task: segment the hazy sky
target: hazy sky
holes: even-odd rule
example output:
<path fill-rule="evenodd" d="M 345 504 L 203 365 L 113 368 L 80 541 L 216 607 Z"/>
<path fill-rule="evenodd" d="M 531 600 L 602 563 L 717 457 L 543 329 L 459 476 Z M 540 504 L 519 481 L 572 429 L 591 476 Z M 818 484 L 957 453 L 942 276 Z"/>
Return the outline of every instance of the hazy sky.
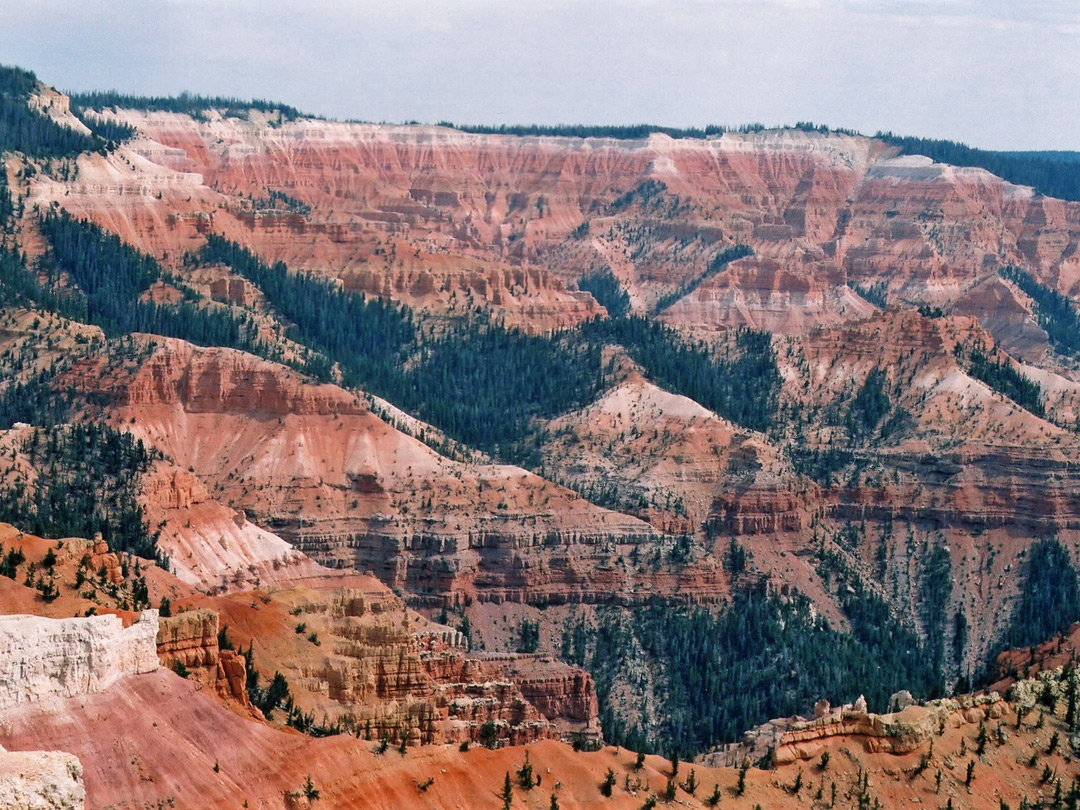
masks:
<path fill-rule="evenodd" d="M 872 133 L 879 129 L 960 140 L 987 148 L 1080 149 L 1080 0 L 592 0 L 295 0 L 0 0 L 0 61 L 33 69 L 42 80 L 64 89 L 116 89 L 143 94 L 197 93 L 272 98 L 324 116 L 368 120 L 485 123 L 655 123 L 675 126 L 810 121 Z"/>

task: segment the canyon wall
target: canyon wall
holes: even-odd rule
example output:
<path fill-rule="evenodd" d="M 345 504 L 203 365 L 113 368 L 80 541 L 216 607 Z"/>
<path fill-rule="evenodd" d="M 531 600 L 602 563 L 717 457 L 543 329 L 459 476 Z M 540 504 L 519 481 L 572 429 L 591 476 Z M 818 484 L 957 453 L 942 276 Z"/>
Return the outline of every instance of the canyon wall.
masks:
<path fill-rule="evenodd" d="M 538 333 L 572 325 L 604 312 L 589 294 L 573 290 L 582 274 L 607 268 L 628 288 L 635 311 L 646 312 L 680 285 L 703 277 L 711 259 L 733 243 L 749 245 L 756 253 L 706 280 L 661 314 L 672 325 L 709 331 L 743 324 L 787 334 L 868 315 L 875 307 L 846 285 L 879 286 L 889 301 L 920 301 L 981 317 L 1003 340 L 1016 325 L 1015 313 L 987 311 L 969 294 L 1006 262 L 1027 265 L 1046 283 L 1069 295 L 1080 290 L 1080 205 L 1042 197 L 978 169 L 940 165 L 920 156 L 900 156 L 883 142 L 852 135 L 781 130 L 675 140 L 659 133 L 639 140 L 556 138 L 471 134 L 440 127 L 398 127 L 301 120 L 268 127 L 264 117 L 186 116 L 159 112 L 117 111 L 108 114 L 138 128 L 142 136 L 123 149 L 123 159 L 84 156 L 75 182 L 37 181 L 29 192 L 34 203 L 53 203 L 99 222 L 147 252 L 175 261 L 213 230 L 250 246 L 265 259 L 340 280 L 345 288 L 390 298 L 439 316 L 459 318 L 479 304 L 510 323 Z M 230 289 L 231 280 L 220 273 L 204 280 Z M 288 196 L 286 208 L 269 198 L 269 190 Z"/>

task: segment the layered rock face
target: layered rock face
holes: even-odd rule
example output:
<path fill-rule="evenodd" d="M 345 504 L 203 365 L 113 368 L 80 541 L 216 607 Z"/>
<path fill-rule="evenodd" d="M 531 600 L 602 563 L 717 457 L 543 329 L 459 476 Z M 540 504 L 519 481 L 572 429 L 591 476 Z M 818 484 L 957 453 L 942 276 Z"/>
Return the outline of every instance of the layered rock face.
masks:
<path fill-rule="evenodd" d="M 78 758 L 72 754 L 55 751 L 32 751 L 10 752 L 0 746 L 0 806 L 8 810 L 84 810 L 86 794 L 82 779 L 83 771 Z"/>
<path fill-rule="evenodd" d="M 179 341 L 160 341 L 137 370 L 116 369 L 99 360 L 78 365 L 64 380 L 82 391 L 114 401 L 109 410 L 119 424 L 163 451 L 175 463 L 152 478 L 145 494 L 152 517 L 166 519 L 161 543 L 174 557 L 178 575 L 187 580 L 226 586 L 251 582 L 257 574 L 265 582 L 305 576 L 304 567 L 282 537 L 318 561 L 373 571 L 387 584 L 440 600 L 475 593 L 485 598 L 581 599 L 574 592 L 607 593 L 623 577 L 609 567 L 614 544 L 628 546 L 656 539 L 657 531 L 640 519 L 594 506 L 573 492 L 516 467 L 451 461 L 375 416 L 358 397 L 335 386 L 310 384 L 288 369 L 233 350 L 197 348 Z"/>
<path fill-rule="evenodd" d="M 557 479 L 573 480 L 600 493 L 613 488 L 618 505 L 672 534 L 693 534 L 719 515 L 723 532 L 741 534 L 797 531 L 803 522 L 797 497 L 786 494 L 803 486 L 790 464 L 764 436 L 739 427 L 688 398 L 666 392 L 634 371 L 590 406 L 553 420 L 549 430 L 556 438 L 545 445 L 545 463 Z"/>
<path fill-rule="evenodd" d="M 523 654 L 485 657 L 485 663 L 497 666 L 521 691 L 522 696 L 540 711 L 544 717 L 556 723 L 562 732 L 581 739 L 600 740 L 599 707 L 592 679 L 587 672 L 558 660 L 544 656 Z"/>
<path fill-rule="evenodd" d="M 246 670 L 244 657 L 234 651 L 219 649 L 219 619 L 215 612 L 195 609 L 175 616 L 160 618 L 157 637 L 157 655 L 163 666 L 188 673 L 187 677 L 215 688 L 221 697 L 236 700 L 243 706 L 249 706 L 250 702 L 246 690 Z"/>
<path fill-rule="evenodd" d="M 250 245 L 265 258 L 341 279 L 347 288 L 387 297 L 449 317 L 477 304 L 493 308 L 509 323 L 540 331 L 572 325 L 603 311 L 590 296 L 570 289 L 584 271 L 608 267 L 629 287 L 636 308 L 648 311 L 660 296 L 703 274 L 714 255 L 734 243 L 751 245 L 756 255 L 711 278 L 662 315 L 670 323 L 707 330 L 744 324 L 789 334 L 867 314 L 873 307 L 846 287 L 847 280 L 870 287 L 881 282 L 891 299 L 955 305 L 960 313 L 982 314 L 965 294 L 1007 261 L 1025 265 L 1061 292 L 1075 293 L 1080 282 L 1080 206 L 1039 197 L 982 171 L 939 165 L 917 156 L 895 157 L 895 151 L 872 139 L 785 130 L 678 141 L 659 134 L 637 141 L 473 135 L 435 127 L 387 127 L 302 120 L 269 127 L 265 115 L 226 119 L 213 112 L 199 120 L 171 113 L 109 112 L 140 129 L 143 137 L 124 150 L 124 159 L 85 157 L 76 183 L 37 182 L 31 197 L 90 217 L 152 254 L 180 257 L 212 229 Z M 283 207 L 268 196 L 271 189 L 293 201 Z"/>
<path fill-rule="evenodd" d="M 144 611 L 137 622 L 126 629 L 118 616 L 97 616 L 67 619 L 47 619 L 26 615 L 0 616 L 0 708 L 8 709 L 21 704 L 99 692 L 124 676 L 153 672 L 158 666 L 155 641 L 157 633 L 157 610 Z"/>
<path fill-rule="evenodd" d="M 340 722 L 368 739 L 421 744 L 483 740 L 485 733 L 512 744 L 571 735 L 599 738 L 598 708 L 591 678 L 579 668 L 533 656 L 478 656 L 466 653 L 464 637 L 450 628 L 425 621 L 374 582 L 369 587 L 328 590 L 289 589 L 256 599 L 239 595 L 199 600 L 219 611 L 227 636 L 236 642 L 253 644 L 255 663 L 268 681 L 273 672 L 284 673 L 295 701 L 304 712 L 331 723 Z M 163 660 L 189 661 L 195 680 L 203 680 L 217 647 L 218 617 L 201 609 L 163 620 L 158 646 Z"/>
<path fill-rule="evenodd" d="M 566 327 L 603 312 L 589 295 L 573 289 L 583 275 L 608 268 L 628 290 L 632 309 L 716 345 L 731 326 L 771 330 L 782 379 L 774 431 L 758 435 L 646 380 L 632 365 L 598 401 L 547 423 L 542 472 L 612 508 L 600 509 L 563 487 L 513 466 L 450 461 L 373 413 L 363 398 L 236 352 L 158 341 L 135 366 L 87 361 L 63 380 L 109 401 L 109 416 L 170 456 L 145 484 L 146 511 L 184 581 L 215 594 L 327 574 L 294 548 L 323 563 L 368 571 L 429 611 L 478 602 L 645 604 L 658 599 L 721 604 L 733 586 L 722 556 L 732 536 L 752 551 L 755 575 L 809 595 L 841 627 L 845 621 L 812 551 L 855 525 L 863 535 L 842 551 L 853 572 L 878 582 L 894 608 L 924 630 L 918 608 L 923 551 L 946 547 L 956 584 L 946 608 L 969 616 L 973 636 L 957 668 L 975 666 L 1009 617 L 1023 549 L 1033 535 L 1055 532 L 1069 544 L 1080 530 L 1074 458 L 1080 387 L 1069 361 L 1051 352 L 1032 300 L 996 272 L 1013 261 L 1056 290 L 1075 296 L 1080 282 L 1080 205 L 1048 200 L 980 171 L 932 164 L 867 138 L 785 130 L 677 142 L 659 134 L 637 141 L 472 135 L 436 127 L 385 127 L 277 119 L 267 114 L 186 116 L 112 111 L 143 135 L 109 156 L 84 155 L 75 179 L 12 178 L 29 203 L 58 204 L 149 252 L 205 294 L 246 309 L 291 352 L 262 293 L 224 267 L 194 267 L 181 259 L 214 232 L 246 245 L 263 258 L 336 280 L 342 288 L 403 302 L 425 312 L 434 331 L 478 308 L 535 333 Z M 1023 409 L 971 371 L 968 351 L 979 341 L 1010 369 L 1036 378 L 1045 394 L 1046 419 Z M 853 399 L 874 369 L 884 370 L 893 412 L 866 436 L 846 435 Z M 734 244 L 750 245 L 754 254 L 721 266 L 713 261 Z M 835 449 L 847 459 L 823 475 L 811 462 Z M 992 350 L 998 339 L 1023 365 Z M 178 294 L 160 285 L 154 298 Z"/>

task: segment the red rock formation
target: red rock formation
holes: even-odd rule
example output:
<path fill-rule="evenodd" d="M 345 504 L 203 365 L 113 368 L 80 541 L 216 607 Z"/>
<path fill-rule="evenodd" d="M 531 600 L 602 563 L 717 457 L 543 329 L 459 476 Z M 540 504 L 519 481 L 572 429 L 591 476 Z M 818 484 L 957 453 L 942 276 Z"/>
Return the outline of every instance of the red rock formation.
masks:
<path fill-rule="evenodd" d="M 554 661 L 527 656 L 505 656 L 492 660 L 466 654 L 460 634 L 411 613 L 382 586 L 370 580 L 364 589 L 289 589 L 269 595 L 250 593 L 192 600 L 184 605 L 206 605 L 219 612 L 227 636 L 240 646 L 253 643 L 255 665 L 267 681 L 276 671 L 286 675 L 292 696 L 301 710 L 326 723 L 340 722 L 370 740 L 405 738 L 410 745 L 481 740 L 489 723 L 496 737 L 513 745 L 573 734 L 599 739 L 598 709 L 590 676 L 579 669 Z M 204 610 L 179 615 L 187 641 L 177 642 L 163 630 L 159 648 L 164 661 L 191 659 L 197 667 L 208 645 L 216 648 L 216 614 Z M 201 616 L 214 617 L 214 645 L 193 629 Z"/>
<path fill-rule="evenodd" d="M 243 707 L 251 709 L 245 683 L 246 672 L 244 657 L 233 651 L 219 649 L 219 619 L 216 613 L 206 610 L 194 610 L 159 619 L 157 643 L 158 656 L 163 666 L 186 673 L 185 677 L 215 689 L 221 698 L 235 700 Z"/>
<path fill-rule="evenodd" d="M 122 111 L 115 114 L 145 135 L 112 157 L 85 156 L 76 182 L 36 181 L 31 198 L 89 216 L 152 254 L 178 258 L 212 229 L 251 246 L 265 258 L 341 279 L 348 286 L 450 316 L 475 303 L 495 308 L 507 322 L 540 331 L 576 323 L 600 311 L 590 297 L 567 290 L 587 268 L 608 266 L 629 286 L 637 307 L 646 308 L 677 285 L 702 274 L 713 255 L 735 241 L 753 246 L 759 258 L 739 263 L 672 308 L 665 317 L 674 324 L 710 328 L 748 323 L 788 333 L 867 314 L 869 305 L 846 289 L 847 279 L 869 286 L 885 280 L 891 297 L 956 304 L 959 312 L 977 314 L 963 294 L 996 272 L 998 261 L 1022 262 L 1063 293 L 1080 290 L 1080 205 L 1042 199 L 979 170 L 937 165 L 918 157 L 891 158 L 895 151 L 872 139 L 781 130 L 700 140 L 673 140 L 661 134 L 637 141 L 472 135 L 433 127 L 384 127 L 303 120 L 272 127 L 261 120 Z M 248 196 L 266 201 L 270 188 L 297 200 L 294 210 L 254 209 Z"/>
<path fill-rule="evenodd" d="M 506 774 L 521 768 L 526 752 L 520 747 L 460 752 L 455 745 L 376 755 L 375 744 L 346 735 L 317 739 L 274 729 L 266 724 L 228 712 L 193 684 L 163 669 L 156 673 L 122 680 L 102 693 L 59 702 L 46 711 L 28 705 L 7 713 L 0 729 L 0 743 L 10 749 L 61 749 L 75 754 L 82 760 L 88 807 L 167 804 L 180 810 L 224 810 L 248 800 L 249 806 L 282 807 L 286 794 L 302 795 L 308 777 L 320 795 L 314 806 L 382 810 L 416 806 L 479 807 L 493 804 Z M 974 747 L 974 725 L 966 719 L 933 735 L 934 753 L 920 770 L 925 745 L 909 753 L 867 752 L 857 736 L 834 736 L 823 740 L 832 756 L 824 773 L 800 760 L 765 771 L 752 767 L 745 774 L 743 791 L 736 791 L 740 778 L 737 769 L 682 762 L 679 775 L 694 770 L 698 788 L 695 798 L 678 787 L 677 800 L 696 808 L 718 785 L 725 805 L 741 810 L 758 805 L 784 809 L 805 806 L 821 783 L 827 799 L 830 781 L 838 784 L 838 800 L 860 783 L 886 807 L 939 801 L 942 794 L 981 807 L 1003 801 L 1018 807 L 1023 796 L 1053 795 L 1039 781 L 1041 769 L 1026 766 L 1033 747 L 1045 751 L 1050 734 L 1063 728 L 1060 717 L 1047 716 L 1042 731 L 1030 719 L 1016 732 L 1016 716 L 1009 705 L 1003 742 L 991 741 L 975 766 L 974 781 L 965 786 L 966 761 L 957 752 Z M 609 748 L 591 753 L 576 753 L 567 745 L 545 740 L 526 749 L 541 785 L 530 792 L 514 787 L 514 803 L 547 803 L 552 792 L 565 810 L 585 810 L 602 805 L 617 810 L 637 810 L 651 794 L 664 795 L 671 767 L 663 757 L 649 756 L 637 771 L 633 752 Z M 1076 764 L 1062 750 L 1039 758 L 1065 781 L 1075 776 Z M 610 767 L 617 775 L 611 798 L 601 798 L 598 788 Z M 791 791 L 801 769 L 804 779 L 798 796 Z M 111 756 L 100 756 L 102 740 L 108 740 Z"/>
<path fill-rule="evenodd" d="M 266 564 L 288 555 L 278 538 L 247 522 L 247 514 L 317 560 L 375 571 L 388 585 L 440 596 L 479 593 L 485 598 L 578 599 L 584 594 L 609 593 L 618 571 L 595 572 L 611 559 L 610 544 L 633 545 L 656 537 L 653 529 L 641 520 L 593 506 L 578 495 L 516 467 L 452 462 L 377 418 L 358 397 L 332 385 L 314 386 L 286 368 L 228 349 L 199 349 L 178 341 L 161 340 L 135 371 L 97 360 L 77 365 L 64 382 L 113 402 L 109 409 L 119 425 L 162 450 L 179 468 L 163 465 L 149 482 L 145 497 L 153 514 L 168 520 L 162 544 L 176 554 L 178 573 L 190 581 L 207 583 L 239 571 L 242 583 L 252 581 L 251 565 L 267 579 Z M 508 555 L 521 561 L 500 571 L 485 566 L 484 559 Z"/>
<path fill-rule="evenodd" d="M 898 755 L 927 750 L 933 738 L 942 735 L 946 728 L 957 729 L 1001 719 L 1010 712 L 1010 706 L 996 692 L 988 695 L 934 701 L 924 705 L 911 705 L 892 713 L 881 715 L 867 712 L 864 700 L 861 707 L 848 705 L 809 720 L 799 717 L 778 719 L 746 732 L 743 741 L 700 758 L 709 764 L 736 767 L 747 761 L 757 763 L 765 760 L 773 767 L 816 759 L 839 741 L 849 745 L 857 743 L 869 754 L 885 753 Z"/>

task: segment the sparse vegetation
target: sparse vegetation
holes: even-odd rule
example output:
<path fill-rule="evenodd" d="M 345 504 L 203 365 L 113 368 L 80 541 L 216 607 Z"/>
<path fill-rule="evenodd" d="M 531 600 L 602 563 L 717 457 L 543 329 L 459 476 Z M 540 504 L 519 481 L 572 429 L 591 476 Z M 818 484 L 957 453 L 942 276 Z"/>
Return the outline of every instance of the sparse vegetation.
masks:
<path fill-rule="evenodd" d="M 611 797 L 616 780 L 615 772 L 610 768 L 608 768 L 606 775 L 600 786 L 600 791 L 603 796 L 607 797 Z"/>

